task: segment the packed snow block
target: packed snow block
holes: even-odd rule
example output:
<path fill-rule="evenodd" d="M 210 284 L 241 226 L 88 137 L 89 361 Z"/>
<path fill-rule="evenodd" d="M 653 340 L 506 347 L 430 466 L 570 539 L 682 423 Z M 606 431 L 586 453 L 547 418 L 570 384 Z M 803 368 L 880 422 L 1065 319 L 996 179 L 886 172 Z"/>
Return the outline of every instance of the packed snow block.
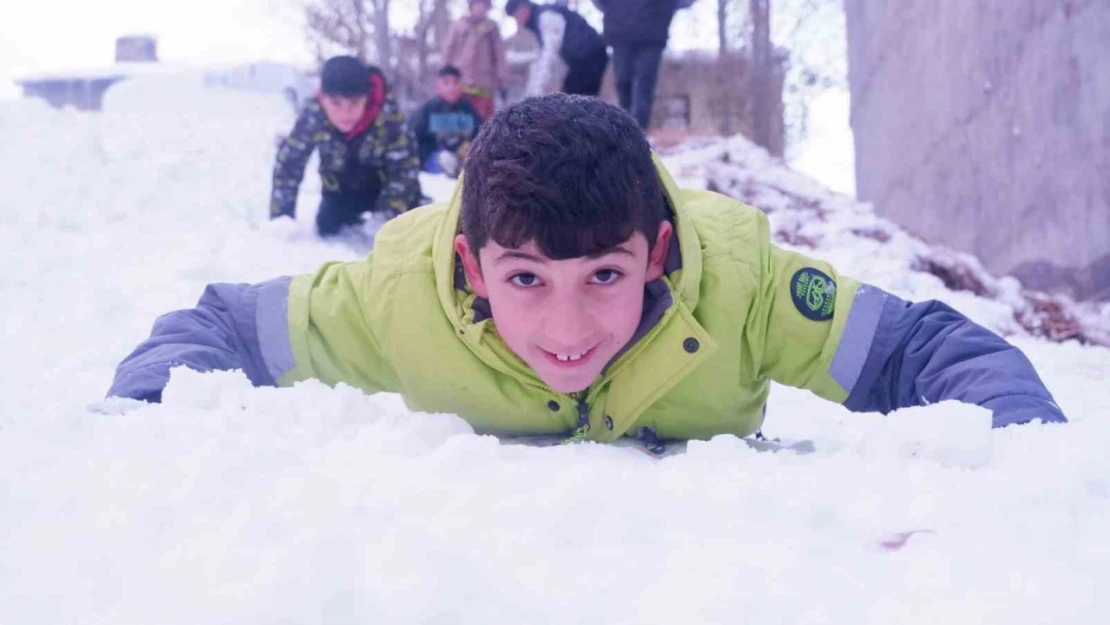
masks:
<path fill-rule="evenodd" d="M 932 405 L 908 408 L 893 412 L 878 426 L 865 435 L 857 447 L 861 454 L 874 460 L 901 461 L 908 458 L 922 458 L 934 461 L 951 468 L 980 468 L 990 461 L 992 418 L 992 411 L 978 406 L 952 401 L 947 401 Z"/>

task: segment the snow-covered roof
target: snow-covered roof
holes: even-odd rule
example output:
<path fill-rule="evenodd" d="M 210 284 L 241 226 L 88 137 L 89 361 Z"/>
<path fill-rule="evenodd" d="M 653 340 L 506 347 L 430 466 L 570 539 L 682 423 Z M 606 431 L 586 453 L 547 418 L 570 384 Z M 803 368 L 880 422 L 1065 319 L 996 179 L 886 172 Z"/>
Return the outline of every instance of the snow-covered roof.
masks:
<path fill-rule="evenodd" d="M 104 65 L 70 67 L 36 72 L 17 77 L 14 82 L 21 84 L 60 81 L 88 81 L 117 79 L 137 76 L 160 75 L 200 72 L 206 73 L 228 71 L 251 66 L 285 67 L 292 71 L 300 71 L 290 65 L 269 61 L 248 61 L 212 64 L 195 64 L 179 62 L 159 62 L 120 62 Z"/>
<path fill-rule="evenodd" d="M 67 68 L 42 71 L 29 74 L 16 78 L 14 82 L 20 84 L 61 81 L 84 80 L 92 81 L 99 80 L 116 79 L 140 75 L 163 74 L 194 70 L 198 68 L 178 63 L 150 62 L 122 62 L 105 65 Z"/>

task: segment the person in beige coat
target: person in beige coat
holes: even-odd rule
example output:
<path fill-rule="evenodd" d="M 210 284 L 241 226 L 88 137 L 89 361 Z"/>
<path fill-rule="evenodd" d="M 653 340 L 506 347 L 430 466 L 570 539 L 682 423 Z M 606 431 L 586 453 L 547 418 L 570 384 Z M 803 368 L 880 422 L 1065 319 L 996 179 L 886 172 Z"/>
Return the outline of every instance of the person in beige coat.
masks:
<path fill-rule="evenodd" d="M 472 105 L 484 120 L 492 115 L 494 107 L 494 96 L 507 84 L 509 71 L 506 60 L 505 47 L 498 24 L 488 17 L 491 6 L 490 0 L 469 0 L 469 13 L 453 23 L 449 31 L 444 48 L 444 64 L 456 67 L 462 72 L 464 90 Z"/>

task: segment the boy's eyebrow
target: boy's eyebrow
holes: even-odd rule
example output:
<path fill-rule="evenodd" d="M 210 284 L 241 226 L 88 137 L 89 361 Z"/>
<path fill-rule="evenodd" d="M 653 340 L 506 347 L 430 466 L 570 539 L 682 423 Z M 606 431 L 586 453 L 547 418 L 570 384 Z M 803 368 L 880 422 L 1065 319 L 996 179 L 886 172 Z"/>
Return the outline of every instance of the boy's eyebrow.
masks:
<path fill-rule="evenodd" d="M 611 248 L 606 249 L 592 254 L 588 254 L 586 257 L 593 260 L 603 257 L 610 254 L 622 254 L 634 257 L 635 255 L 633 252 L 622 245 L 618 245 Z"/>
<path fill-rule="evenodd" d="M 505 260 L 518 259 L 526 260 L 541 263 L 546 263 L 545 259 L 536 255 L 518 251 L 509 250 L 504 252 L 495 259 L 494 263 L 497 264 Z"/>
<path fill-rule="evenodd" d="M 525 252 L 509 250 L 502 253 L 493 263 L 498 264 L 505 260 L 518 259 L 531 261 L 539 263 L 546 263 L 547 259 L 543 257 Z M 610 254 L 623 254 L 629 256 L 636 256 L 633 252 L 622 245 L 618 245 L 601 251 L 586 255 L 588 259 L 595 260 Z"/>

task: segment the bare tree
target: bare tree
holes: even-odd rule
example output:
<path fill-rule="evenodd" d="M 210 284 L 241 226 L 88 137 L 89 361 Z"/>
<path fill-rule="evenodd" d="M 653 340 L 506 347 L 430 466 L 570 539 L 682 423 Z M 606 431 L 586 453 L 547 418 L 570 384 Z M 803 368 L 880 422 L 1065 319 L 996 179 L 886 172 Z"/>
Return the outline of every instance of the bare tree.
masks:
<path fill-rule="evenodd" d="M 337 48 L 366 60 L 367 45 L 374 25 L 367 18 L 361 0 L 316 0 L 304 7 L 307 32 L 318 57 L 327 56 L 327 50 Z"/>
<path fill-rule="evenodd" d="M 810 103 L 829 89 L 847 89 L 847 75 L 845 19 L 842 0 L 774 0 L 773 13 L 772 38 L 784 51 L 774 62 L 783 64 L 784 77 L 783 112 L 787 147 L 800 145 L 808 133 Z"/>
<path fill-rule="evenodd" d="M 772 72 L 771 15 L 770 0 L 750 0 L 750 11 L 752 26 L 751 48 L 752 52 L 752 65 L 753 139 L 757 144 L 771 150 L 772 133 L 773 121 L 771 116 L 774 112 L 771 76 Z"/>
<path fill-rule="evenodd" d="M 428 58 L 432 50 L 442 50 L 450 26 L 451 18 L 449 7 L 449 0 L 416 0 L 417 17 L 413 32 L 413 38 L 417 45 L 420 75 L 424 75 L 428 68 Z"/>
<path fill-rule="evenodd" d="M 337 50 L 352 54 L 365 61 L 373 62 L 385 69 L 392 68 L 392 42 L 389 24 L 389 8 L 391 0 L 309 0 L 304 9 L 307 31 L 318 57 L 323 57 L 330 51 Z"/>
<path fill-rule="evenodd" d="M 809 103 L 829 88 L 846 87 L 847 76 L 846 55 L 843 51 L 846 41 L 842 0 L 749 0 L 746 11 L 739 6 L 741 0 L 717 0 L 717 35 L 719 52 L 738 49 L 746 53 L 751 63 L 751 101 L 754 140 L 767 148 L 777 135 L 778 95 L 772 91 L 782 88 L 782 130 L 787 147 L 799 144 L 808 132 Z"/>
<path fill-rule="evenodd" d="M 377 56 L 375 60 L 382 69 L 387 69 L 393 66 L 389 12 L 391 0 L 367 0 L 373 9 L 374 29 Z"/>
<path fill-rule="evenodd" d="M 418 75 L 423 76 L 428 71 L 428 60 L 431 44 L 430 40 L 434 37 L 433 30 L 434 19 L 433 21 L 434 6 L 439 0 L 418 0 L 417 5 L 418 14 L 413 36 L 417 44 L 418 56 Z"/>
<path fill-rule="evenodd" d="M 743 64 L 741 57 L 748 46 L 749 36 L 748 32 L 750 21 L 748 12 L 742 8 L 742 0 L 716 0 L 716 28 L 718 63 L 725 67 L 736 67 Z M 735 124 L 736 117 L 745 107 L 745 103 L 735 101 L 730 97 L 723 97 L 719 103 L 720 120 L 718 130 L 723 135 L 730 135 L 737 131 Z"/>
<path fill-rule="evenodd" d="M 717 0 L 717 28 L 718 50 L 718 55 L 722 56 L 728 51 L 728 34 L 727 25 L 728 11 L 730 0 Z"/>

